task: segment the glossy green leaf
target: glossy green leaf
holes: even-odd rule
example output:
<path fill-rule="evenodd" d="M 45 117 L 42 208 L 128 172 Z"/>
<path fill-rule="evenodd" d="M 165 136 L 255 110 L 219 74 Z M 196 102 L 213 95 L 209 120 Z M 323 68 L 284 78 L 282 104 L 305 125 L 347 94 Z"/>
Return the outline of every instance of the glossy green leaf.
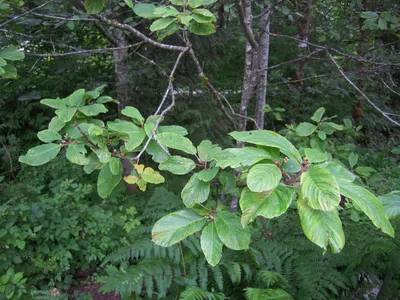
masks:
<path fill-rule="evenodd" d="M 85 165 L 89 163 L 89 159 L 86 156 L 87 151 L 84 145 L 82 144 L 72 144 L 67 147 L 66 154 L 67 159 L 73 163 L 80 165 Z"/>
<path fill-rule="evenodd" d="M 180 150 L 189 154 L 191 154 L 195 155 L 197 152 L 191 141 L 189 139 L 178 134 L 173 132 L 167 132 L 163 133 L 159 133 L 157 135 L 156 134 L 158 142 L 170 148 Z"/>
<path fill-rule="evenodd" d="M 245 226 L 254 220 L 257 216 L 262 216 L 268 219 L 274 218 L 279 216 L 286 212 L 292 201 L 294 193 L 294 190 L 280 186 L 272 191 L 265 192 L 261 193 L 252 192 L 247 187 L 243 189 L 240 200 L 240 205 L 242 213 L 241 220 L 241 224 Z"/>
<path fill-rule="evenodd" d="M 326 251 L 328 244 L 329 244 L 333 253 L 339 253 L 343 249 L 345 242 L 345 238 L 340 218 L 339 218 L 337 210 L 331 211 L 327 211 L 315 210 L 306 205 L 305 201 L 298 201 L 298 210 L 303 231 L 307 238 Z"/>
<path fill-rule="evenodd" d="M 279 148 L 281 152 L 288 156 L 289 158 L 294 157 L 298 162 L 302 162 L 301 156 L 299 152 L 287 139 L 280 135 L 272 131 L 264 130 L 253 130 L 255 131 L 239 132 L 235 132 L 229 133 L 232 137 L 239 141 L 250 143 L 258 145 Z"/>
<path fill-rule="evenodd" d="M 314 121 L 318 123 L 321 121 L 322 117 L 325 112 L 325 108 L 321 107 L 322 108 L 317 109 L 311 118 Z"/>
<path fill-rule="evenodd" d="M 394 236 L 394 230 L 386 214 L 383 206 L 381 202 L 370 192 L 366 189 L 362 187 L 348 181 L 343 180 L 339 180 L 338 182 L 340 189 L 340 193 L 353 201 L 357 208 L 364 212 L 377 228 L 381 229 L 385 233 L 392 237 Z"/>
<path fill-rule="evenodd" d="M 150 27 L 150 29 L 152 32 L 157 31 L 164 29 L 169 26 L 169 25 L 175 21 L 175 19 L 173 18 L 162 18 L 155 20 Z"/>
<path fill-rule="evenodd" d="M 223 244 L 218 236 L 214 222 L 210 222 L 203 230 L 201 236 L 200 243 L 201 241 L 201 247 L 207 261 L 212 267 L 216 266 L 219 262 L 222 256 L 222 248 Z"/>
<path fill-rule="evenodd" d="M 96 14 L 102 11 L 105 5 L 105 1 L 107 0 L 87 0 L 85 1 L 85 5 L 86 11 L 90 14 Z"/>
<path fill-rule="evenodd" d="M 197 147 L 199 157 L 202 161 L 207 162 L 211 161 L 215 158 L 213 157 L 223 150 L 218 145 L 212 144 L 212 142 L 208 140 L 203 140 Z"/>
<path fill-rule="evenodd" d="M 154 11 L 156 8 L 156 6 L 152 4 L 136 4 L 133 9 L 134 13 L 143 18 L 151 19 L 157 17 L 154 13 Z"/>
<path fill-rule="evenodd" d="M 149 183 L 155 184 L 159 184 L 165 182 L 165 178 L 157 171 L 154 170 L 150 167 L 146 167 L 148 168 L 145 168 L 141 175 L 142 179 Z"/>
<path fill-rule="evenodd" d="M 159 165 L 159 169 L 161 170 L 165 170 L 177 175 L 183 175 L 188 173 L 196 167 L 196 165 L 193 160 L 179 156 L 170 156 L 163 162 Z"/>
<path fill-rule="evenodd" d="M 241 225 L 239 217 L 227 211 L 223 211 L 216 214 L 214 218 L 215 227 L 216 227 L 218 235 L 223 244 L 227 247 L 234 250 L 244 250 L 248 249 L 250 241 L 250 228 L 245 228 Z"/>
<path fill-rule="evenodd" d="M 90 105 L 84 106 L 78 108 L 78 110 L 87 116 L 96 116 L 99 114 L 108 112 L 108 109 L 102 104 L 94 104 Z"/>
<path fill-rule="evenodd" d="M 247 184 L 250 190 L 254 192 L 262 192 L 271 190 L 278 186 L 282 176 L 281 170 L 277 166 L 273 164 L 258 164 L 251 168 L 247 177 Z"/>
<path fill-rule="evenodd" d="M 79 89 L 65 99 L 65 103 L 70 107 L 80 107 L 83 103 L 84 102 L 85 90 L 83 89 Z"/>
<path fill-rule="evenodd" d="M 60 134 L 58 132 L 49 130 L 41 130 L 43 131 L 39 131 L 37 135 L 40 140 L 46 143 L 48 143 L 52 142 L 56 140 L 60 140 L 62 139 Z"/>
<path fill-rule="evenodd" d="M 75 114 L 77 110 L 77 108 L 63 108 L 55 111 L 56 115 L 58 116 L 59 120 L 63 122 L 67 122 L 71 121 Z"/>
<path fill-rule="evenodd" d="M 353 169 L 356 164 L 357 164 L 358 160 L 358 155 L 353 152 L 349 155 L 348 161 L 349 160 L 350 167 Z"/>
<path fill-rule="evenodd" d="M 328 157 L 327 156 L 326 154 L 316 149 L 307 148 L 304 150 L 307 158 L 311 163 L 318 163 L 326 161 Z"/>
<path fill-rule="evenodd" d="M 272 158 L 269 152 L 265 150 L 260 148 L 250 147 L 245 147 L 241 148 L 228 148 L 221 151 L 213 155 L 216 161 L 218 166 L 224 169 L 225 167 L 237 168 L 243 166 L 250 166 L 260 161 Z"/>
<path fill-rule="evenodd" d="M 198 179 L 197 174 L 194 174 L 187 183 L 183 189 L 181 193 L 181 197 L 186 207 L 191 208 L 196 203 L 202 203 L 207 200 L 210 190 L 210 184 L 207 182 L 202 181 Z"/>
<path fill-rule="evenodd" d="M 322 166 L 318 165 L 313 165 L 309 167 L 308 171 L 303 173 L 301 176 L 301 188 L 302 196 L 307 200 L 307 205 L 314 209 L 329 211 L 336 210 L 340 202 L 340 194 L 338 185 L 334 177 L 326 170 Z"/>
<path fill-rule="evenodd" d="M 122 114 L 129 117 L 133 119 L 133 121 L 137 124 L 142 124 L 144 123 L 144 119 L 140 112 L 134 107 L 130 106 L 126 106 L 121 112 L 121 114 Z"/>
<path fill-rule="evenodd" d="M 333 175 L 337 181 L 340 180 L 346 180 L 351 182 L 355 180 L 356 176 L 348 170 L 339 164 L 334 162 L 326 162 L 321 165 L 322 169 L 323 168 Z"/>
<path fill-rule="evenodd" d="M 6 60 L 15 61 L 21 60 L 25 58 L 25 57 L 24 53 L 20 51 L 14 46 L 12 46 L 10 45 L 5 48 L 0 50 L 0 57 Z"/>
<path fill-rule="evenodd" d="M 163 217 L 155 223 L 152 232 L 152 239 L 155 244 L 165 247 L 168 247 L 179 242 L 189 236 L 196 232 L 201 230 L 206 223 L 205 218 L 200 216 L 189 209 L 185 209 L 180 211 L 174 212 Z"/>
<path fill-rule="evenodd" d="M 97 189 L 98 193 L 101 198 L 106 198 L 111 194 L 113 190 L 120 182 L 122 178 L 122 174 L 121 173 L 116 175 L 113 174 L 110 169 L 109 164 L 106 164 L 101 170 L 98 177 L 97 185 Z"/>
<path fill-rule="evenodd" d="M 109 130 L 120 134 L 124 134 L 128 135 L 128 139 L 125 144 L 125 149 L 126 147 L 127 151 L 132 151 L 141 144 L 144 140 L 146 136 L 144 131 L 142 127 L 141 129 L 132 122 L 126 121 L 120 121 L 118 122 L 108 122 L 107 125 Z"/>
<path fill-rule="evenodd" d="M 397 218 L 400 214 L 400 191 L 396 190 L 398 191 L 392 191 L 391 193 L 381 196 L 377 197 L 381 202 L 383 206 L 387 216 L 390 218 Z"/>
<path fill-rule="evenodd" d="M 48 126 L 48 128 L 50 131 L 54 131 L 57 132 L 61 130 L 66 124 L 66 122 L 61 121 L 59 117 L 57 116 L 56 116 L 52 118 Z"/>
<path fill-rule="evenodd" d="M 213 24 L 209 23 L 204 23 L 192 22 L 188 28 L 189 31 L 197 35 L 208 35 L 212 34 L 216 32 L 215 26 Z"/>
<path fill-rule="evenodd" d="M 62 100 L 58 98 L 56 99 L 43 99 L 39 102 L 42 104 L 48 106 L 52 108 L 59 109 L 65 108 L 66 106 L 65 102 Z"/>
<path fill-rule="evenodd" d="M 42 165 L 50 161 L 55 158 L 60 151 L 62 147 L 58 144 L 50 143 L 52 144 L 46 144 L 34 147 L 29 150 L 28 150 L 27 154 L 19 157 L 19 162 L 27 164 L 33 166 L 37 166 Z"/>
<path fill-rule="evenodd" d="M 203 170 L 198 173 L 198 179 L 205 182 L 210 182 L 217 174 L 219 170 L 219 168 L 210 168 L 212 169 Z"/>
<path fill-rule="evenodd" d="M 112 174 L 115 175 L 121 174 L 123 169 L 123 166 L 120 159 L 116 157 L 112 157 L 109 162 L 109 167 Z"/>
<path fill-rule="evenodd" d="M 306 122 L 302 122 L 304 123 L 301 123 L 297 126 L 296 131 L 297 135 L 305 137 L 311 135 L 317 128 L 317 126 L 313 124 Z"/>

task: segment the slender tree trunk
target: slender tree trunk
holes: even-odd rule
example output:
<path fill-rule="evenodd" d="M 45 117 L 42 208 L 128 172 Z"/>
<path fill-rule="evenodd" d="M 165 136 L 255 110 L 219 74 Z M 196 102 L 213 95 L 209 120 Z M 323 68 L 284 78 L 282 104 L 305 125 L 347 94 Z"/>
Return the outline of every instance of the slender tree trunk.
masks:
<path fill-rule="evenodd" d="M 269 58 L 270 38 L 269 32 L 270 30 L 270 7 L 267 7 L 262 10 L 261 22 L 260 26 L 261 30 L 259 40 L 259 48 L 258 67 L 257 90 L 257 94 L 255 114 L 255 118 L 256 122 L 260 129 L 264 129 L 264 112 L 261 110 L 265 107 L 267 98 L 268 65 Z"/>

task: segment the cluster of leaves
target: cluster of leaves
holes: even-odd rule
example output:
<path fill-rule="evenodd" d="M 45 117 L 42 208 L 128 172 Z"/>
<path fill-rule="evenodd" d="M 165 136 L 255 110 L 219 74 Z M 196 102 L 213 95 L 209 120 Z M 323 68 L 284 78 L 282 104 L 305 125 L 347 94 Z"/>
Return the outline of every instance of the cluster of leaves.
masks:
<path fill-rule="evenodd" d="M 16 78 L 17 76 L 17 70 L 14 65 L 10 64 L 9 61 L 18 61 L 24 59 L 25 56 L 23 52 L 19 51 L 16 47 L 12 46 L 8 46 L 8 47 L 1 49 L 0 50 L 0 77 L 8 79 L 11 78 Z"/>
<path fill-rule="evenodd" d="M 10 300 L 18 299 L 25 293 L 26 293 L 25 285 L 24 285 L 27 280 L 27 278 L 23 278 L 23 272 L 21 272 L 15 273 L 15 272 L 13 268 L 9 268 L 6 273 L 0 277 L 0 295 L 1 295 L 7 299 L 12 299 Z"/>
<path fill-rule="evenodd" d="M 400 23 L 398 19 L 389 12 L 385 12 L 379 13 L 369 11 L 367 12 L 362 12 L 360 16 L 361 18 L 365 19 L 363 23 L 362 29 L 365 30 L 383 30 L 392 29 L 395 33 L 400 27 Z"/>

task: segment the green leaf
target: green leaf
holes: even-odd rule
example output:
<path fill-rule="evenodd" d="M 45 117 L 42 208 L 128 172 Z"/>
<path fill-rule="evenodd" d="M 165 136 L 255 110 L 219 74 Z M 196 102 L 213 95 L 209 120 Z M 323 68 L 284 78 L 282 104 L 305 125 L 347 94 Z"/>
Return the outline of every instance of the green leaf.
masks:
<path fill-rule="evenodd" d="M 120 159 L 115 157 L 113 157 L 110 159 L 109 166 L 110 170 L 113 175 L 117 175 L 122 173 L 123 167 L 123 166 Z"/>
<path fill-rule="evenodd" d="M 12 278 L 12 283 L 18 285 L 18 284 L 23 277 L 23 272 L 19 272 L 15 274 L 13 280 Z"/>
<path fill-rule="evenodd" d="M 89 105 L 78 108 L 78 110 L 87 116 L 96 116 L 101 113 L 105 113 L 109 111 L 108 110 L 103 104 L 91 104 L 93 105 Z"/>
<path fill-rule="evenodd" d="M 100 104 L 104 104 L 110 102 L 114 102 L 119 103 L 118 101 L 113 99 L 112 97 L 108 96 L 103 96 L 99 97 L 96 101 L 96 103 Z"/>
<path fill-rule="evenodd" d="M 173 132 L 183 136 L 189 135 L 188 134 L 187 130 L 183 127 L 175 125 L 168 125 L 166 126 L 159 126 L 157 130 L 159 132 L 157 133 Z"/>
<path fill-rule="evenodd" d="M 394 238 L 394 230 L 389 221 L 382 204 L 373 194 L 364 188 L 348 181 L 343 180 L 339 180 L 338 182 L 340 189 L 340 193 L 353 201 L 357 208 L 364 212 L 376 227 L 381 229 L 385 233 Z"/>
<path fill-rule="evenodd" d="M 84 155 L 88 152 L 83 144 L 72 144 L 67 147 L 66 154 L 67 159 L 71 161 L 73 163 L 80 165 L 85 165 L 89 163 L 89 159 Z"/>
<path fill-rule="evenodd" d="M 353 152 L 349 155 L 348 161 L 349 160 L 350 167 L 353 169 L 353 167 L 357 164 L 358 160 L 358 155 Z"/>
<path fill-rule="evenodd" d="M 340 218 L 339 218 L 337 210 L 333 211 L 327 211 L 315 210 L 307 206 L 304 201 L 298 201 L 298 209 L 301 223 L 304 233 L 308 239 L 326 251 L 329 242 L 329 244 L 333 253 L 339 253 L 343 249 L 345 242 L 345 238 Z"/>
<path fill-rule="evenodd" d="M 198 173 L 198 179 L 204 181 L 204 182 L 208 182 L 212 180 L 217 174 L 219 170 L 219 168 L 210 168 L 212 169 L 203 170 Z"/>
<path fill-rule="evenodd" d="M 264 130 L 253 130 L 255 131 L 239 132 L 235 132 L 229 133 L 232 137 L 239 141 L 250 143 L 258 145 L 279 148 L 281 152 L 288 156 L 290 158 L 295 158 L 299 163 L 302 161 L 301 156 L 299 152 L 287 139 L 280 135 L 272 131 Z"/>
<path fill-rule="evenodd" d="M 186 5 L 185 1 L 186 2 L 185 0 L 171 0 L 171 2 L 170 0 L 171 4 L 179 6 L 184 6 Z"/>
<path fill-rule="evenodd" d="M 168 159 L 169 156 L 163 150 L 153 139 L 149 144 L 147 148 L 146 147 L 146 152 L 152 156 L 152 159 L 154 162 L 161 163 Z"/>
<path fill-rule="evenodd" d="M 189 2 L 188 3 L 191 8 L 196 8 L 202 5 L 203 5 L 203 0 L 189 0 Z"/>
<path fill-rule="evenodd" d="M 160 41 L 164 39 L 164 38 L 173 34 L 179 30 L 180 28 L 179 23 L 176 21 L 173 22 L 165 28 L 161 30 L 157 31 L 157 39 Z"/>
<path fill-rule="evenodd" d="M 180 19 L 180 23 L 183 24 L 188 27 L 189 25 L 190 27 L 190 21 L 194 19 L 193 18 L 191 15 L 183 15 L 185 16 L 181 16 Z"/>
<path fill-rule="evenodd" d="M 232 172 L 220 172 L 219 176 L 219 180 L 223 187 L 223 189 L 227 195 L 228 194 L 234 192 L 236 188 L 236 179 Z"/>
<path fill-rule="evenodd" d="M 79 107 L 83 104 L 85 95 L 85 90 L 83 89 L 79 89 L 73 93 L 65 99 L 65 103 L 70 107 Z"/>
<path fill-rule="evenodd" d="M 198 174 L 194 174 L 187 183 L 183 189 L 181 193 L 181 197 L 186 207 L 191 208 L 196 203 L 201 203 L 207 200 L 210 190 L 210 184 L 207 182 L 202 181 L 198 179 Z"/>
<path fill-rule="evenodd" d="M 228 148 L 221 151 L 214 155 L 214 159 L 216 160 L 218 166 L 224 169 L 225 167 L 237 168 L 243 166 L 250 166 L 260 161 L 272 158 L 269 152 L 265 150 L 260 148 L 250 147 L 244 147 L 242 148 Z"/>
<path fill-rule="evenodd" d="M 377 197 L 381 202 L 383 206 L 387 216 L 390 218 L 397 218 L 400 214 L 400 191 L 392 191 L 391 193 L 381 196 Z"/>
<path fill-rule="evenodd" d="M 218 235 L 223 244 L 227 247 L 234 250 L 244 250 L 248 249 L 250 241 L 250 232 L 249 228 L 245 228 L 241 225 L 239 217 L 231 213 L 226 211 L 222 211 L 215 215 L 214 220 Z"/>
<path fill-rule="evenodd" d="M 217 1 L 218 0 L 202 0 L 202 4 L 203 6 L 207 6 L 215 4 Z"/>
<path fill-rule="evenodd" d="M 97 186 L 97 190 L 100 197 L 104 199 L 108 197 L 116 186 L 119 184 L 122 178 L 122 174 L 121 173 L 116 175 L 113 174 L 110 169 L 109 164 L 106 164 L 101 170 L 98 177 Z"/>
<path fill-rule="evenodd" d="M 200 243 L 201 241 L 201 247 L 207 261 L 212 267 L 216 266 L 219 262 L 222 256 L 222 248 L 223 244 L 218 236 L 214 222 L 210 222 L 203 230 L 201 236 Z"/>
<path fill-rule="evenodd" d="M 207 17 L 203 15 L 197 14 L 192 14 L 191 16 L 195 21 L 196 22 L 201 24 L 205 24 L 214 22 L 216 20 L 214 16 L 212 17 Z"/>
<path fill-rule="evenodd" d="M 192 22 L 188 28 L 189 31 L 197 35 L 208 35 L 212 34 L 216 32 L 215 26 L 213 24 L 209 23 L 204 23 Z M 193 17 L 194 19 L 194 14 Z"/>
<path fill-rule="evenodd" d="M 344 120 L 343 118 L 344 125 L 345 123 L 346 128 L 351 129 L 352 129 L 353 125 L 351 120 L 347 118 L 345 118 Z"/>
<path fill-rule="evenodd" d="M 109 130 L 117 133 L 124 134 L 128 135 L 128 140 L 125 144 L 125 147 L 127 151 L 132 151 L 141 144 L 144 140 L 146 136 L 144 131 L 143 128 L 141 128 L 137 127 L 134 123 L 127 121 L 120 121 L 118 122 L 108 122 L 107 125 Z"/>
<path fill-rule="evenodd" d="M 75 114 L 77 110 L 77 108 L 63 108 L 55 111 L 56 114 L 61 122 L 65 122 L 66 123 L 70 121 L 71 121 Z"/>
<path fill-rule="evenodd" d="M 48 143 L 52 142 L 56 140 L 61 140 L 62 138 L 60 134 L 58 132 L 49 130 L 41 130 L 43 131 L 39 131 L 37 135 L 40 140 L 46 143 Z"/>
<path fill-rule="evenodd" d="M 55 158 L 60 151 L 62 147 L 58 144 L 50 143 L 52 144 L 46 144 L 34 147 L 29 150 L 26 155 L 22 156 L 19 157 L 19 162 L 27 164 L 33 166 L 37 166 L 42 165 L 50 161 Z"/>
<path fill-rule="evenodd" d="M 1 238 L 7 234 L 9 232 L 5 229 L 3 228 L 1 229 L 0 230 L 0 238 Z"/>
<path fill-rule="evenodd" d="M 7 299 L 11 299 L 14 295 L 15 294 L 16 286 L 14 285 L 7 285 L 6 288 L 5 292 L 6 296 Z"/>
<path fill-rule="evenodd" d="M 398 155 L 400 154 L 400 147 L 396 148 L 393 148 L 391 151 L 391 153 Z"/>
<path fill-rule="evenodd" d="M 339 164 L 334 162 L 327 162 L 321 165 L 321 167 L 325 169 L 334 176 L 337 181 L 340 180 L 346 180 L 351 182 L 355 180 L 356 176 L 348 170 Z"/>
<path fill-rule="evenodd" d="M 3 67 L 7 65 L 7 63 L 4 59 L 0 57 L 0 67 Z"/>
<path fill-rule="evenodd" d="M 130 106 L 126 106 L 121 112 L 121 114 L 122 114 L 129 117 L 133 119 L 133 120 L 136 124 L 140 125 L 144 123 L 144 119 L 140 112 L 134 107 Z"/>
<path fill-rule="evenodd" d="M 21 60 L 25 58 L 25 57 L 24 53 L 20 51 L 14 46 L 10 46 L 12 45 L 0 50 L 0 57 L 6 60 L 15 61 Z"/>
<path fill-rule="evenodd" d="M 317 126 L 313 124 L 306 122 L 302 122 L 304 123 L 300 123 L 297 127 L 296 130 L 297 135 L 300 136 L 304 137 L 309 136 L 317 129 Z"/>
<path fill-rule="evenodd" d="M 378 21 L 378 25 L 381 30 L 383 30 L 387 29 L 387 21 L 384 19 L 380 18 Z"/>
<path fill-rule="evenodd" d="M 104 165 L 99 161 L 99 160 L 96 154 L 92 152 L 87 157 L 87 158 L 89 161 L 83 168 L 86 174 L 91 174 L 94 170 L 99 169 Z"/>
<path fill-rule="evenodd" d="M 326 161 L 328 157 L 327 156 L 326 154 L 319 151 L 319 150 L 308 148 L 307 147 L 304 151 L 307 158 L 311 163 L 317 163 Z"/>
<path fill-rule="evenodd" d="M 13 79 L 17 78 L 17 70 L 14 65 L 8 64 L 6 66 L 2 67 L 5 72 L 2 76 L 7 79 Z"/>
<path fill-rule="evenodd" d="M 262 192 L 271 190 L 278 186 L 280 182 L 282 175 L 281 171 L 276 165 L 272 164 L 258 164 L 251 168 L 247 177 L 247 184 L 250 190 L 254 192 Z"/>
<path fill-rule="evenodd" d="M 221 152 L 221 147 L 217 146 L 219 145 L 212 144 L 212 142 L 208 140 L 203 140 L 197 147 L 199 158 L 204 162 L 208 162 L 213 160 L 215 155 Z"/>
<path fill-rule="evenodd" d="M 111 158 L 111 154 L 106 147 L 104 148 L 102 148 L 94 150 L 94 151 L 98 158 L 101 163 L 107 163 L 109 162 Z"/>
<path fill-rule="evenodd" d="M 195 155 L 197 152 L 191 141 L 189 139 L 178 134 L 173 132 L 167 132 L 163 133 L 159 133 L 157 135 L 156 134 L 158 142 L 170 148 L 180 150 L 189 154 L 191 154 Z"/>
<path fill-rule="evenodd" d="M 156 6 L 152 4 L 136 4 L 133 9 L 134 13 L 143 18 L 150 19 L 158 17 L 154 14 L 154 10 L 156 9 Z"/>
<path fill-rule="evenodd" d="M 328 211 L 336 210 L 340 202 L 340 194 L 338 185 L 334 177 L 325 169 L 320 165 L 311 165 L 308 170 L 301 175 L 301 189 L 302 195 L 307 202 L 308 206 L 314 209 Z"/>
<path fill-rule="evenodd" d="M 96 14 L 102 11 L 105 5 L 105 0 L 87 0 L 85 1 L 85 5 L 86 11 L 90 14 Z"/>
<path fill-rule="evenodd" d="M 142 179 L 149 183 L 155 184 L 159 184 L 165 182 L 165 178 L 157 171 L 153 170 L 151 167 L 147 167 L 143 172 L 141 175 Z"/>
<path fill-rule="evenodd" d="M 193 160 L 179 156 L 170 156 L 170 157 L 159 165 L 159 169 L 161 170 L 165 170 L 177 175 L 183 175 L 188 173 L 196 167 L 196 165 Z"/>
<path fill-rule="evenodd" d="M 370 167 L 364 167 L 360 166 L 355 169 L 355 172 L 365 177 L 367 177 L 376 172 L 376 170 Z"/>
<path fill-rule="evenodd" d="M 165 247 L 168 247 L 179 242 L 183 240 L 190 235 L 196 232 L 201 230 L 206 223 L 205 219 L 192 211 L 188 209 L 174 212 L 163 217 L 155 223 L 152 232 L 152 239 L 155 244 Z"/>
<path fill-rule="evenodd" d="M 325 112 L 325 108 L 321 107 L 322 108 L 317 109 L 314 114 L 314 115 L 310 118 L 314 121 L 318 123 L 321 121 L 322 117 Z"/>
<path fill-rule="evenodd" d="M 51 108 L 60 109 L 66 108 L 66 105 L 63 100 L 62 100 L 58 98 L 56 99 L 43 99 L 39 102 L 42 104 L 51 107 Z"/>
<path fill-rule="evenodd" d="M 176 17 L 179 13 L 179 12 L 175 7 L 171 6 L 159 6 L 154 10 L 154 14 L 158 16 L 159 17 L 165 18 L 168 17 Z"/>
<path fill-rule="evenodd" d="M 133 4 L 132 0 L 124 0 L 124 1 L 128 7 L 132 9 L 133 8 Z"/>
<path fill-rule="evenodd" d="M 169 26 L 169 25 L 175 21 L 175 19 L 173 18 L 160 18 L 153 22 L 151 26 L 150 25 L 150 29 L 152 32 L 157 31 L 164 29 Z"/>
<path fill-rule="evenodd" d="M 10 278 L 10 276 L 6 275 L 2 275 L 0 278 L 0 283 L 4 285 L 5 285 L 9 282 Z"/>
<path fill-rule="evenodd" d="M 368 19 L 373 19 L 377 18 L 375 19 L 379 18 L 379 15 L 377 13 L 373 12 L 362 12 L 360 15 L 361 18 Z"/>
<path fill-rule="evenodd" d="M 50 131 L 54 131 L 57 132 L 61 130 L 66 124 L 66 122 L 61 121 L 58 116 L 56 116 L 52 118 L 48 126 L 48 128 Z"/>
<path fill-rule="evenodd" d="M 280 186 L 279 186 L 271 192 L 256 193 L 249 190 L 247 187 L 243 189 L 240 200 L 240 205 L 242 213 L 241 220 L 241 224 L 244 226 L 251 222 L 258 216 L 262 216 L 268 219 L 271 219 L 279 216 L 286 212 L 292 201 L 294 193 L 294 190 Z"/>
<path fill-rule="evenodd" d="M 321 140 L 325 141 L 327 136 L 326 137 L 326 133 L 323 131 L 318 131 L 318 136 Z"/>

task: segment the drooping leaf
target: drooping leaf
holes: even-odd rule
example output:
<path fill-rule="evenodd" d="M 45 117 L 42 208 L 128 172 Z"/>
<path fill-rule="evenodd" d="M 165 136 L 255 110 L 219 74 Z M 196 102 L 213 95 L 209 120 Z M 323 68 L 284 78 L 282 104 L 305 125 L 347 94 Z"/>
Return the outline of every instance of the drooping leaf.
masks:
<path fill-rule="evenodd" d="M 327 211 L 315 210 L 311 208 L 303 201 L 298 201 L 298 209 L 303 230 L 307 238 L 326 251 L 328 244 L 329 244 L 333 253 L 339 253 L 343 249 L 345 242 L 345 238 L 340 218 L 339 218 L 337 210 L 331 211 Z"/>
<path fill-rule="evenodd" d="M 277 185 L 278 186 L 282 176 L 281 170 L 277 166 L 273 164 L 258 164 L 251 168 L 247 177 L 247 184 L 250 190 L 254 192 L 262 192 L 274 189 Z"/>
<path fill-rule="evenodd" d="M 73 163 L 80 165 L 85 165 L 89 163 L 89 159 L 84 155 L 88 152 L 83 144 L 72 144 L 67 147 L 66 154 L 67 159 Z"/>
<path fill-rule="evenodd" d="M 157 135 L 156 134 L 158 142 L 170 148 L 180 150 L 186 152 L 186 153 L 195 155 L 197 152 L 191 141 L 189 139 L 178 134 L 173 132 L 167 132 L 163 133 L 159 133 Z"/>
<path fill-rule="evenodd" d="M 93 104 L 91 105 L 83 106 L 78 108 L 78 110 L 87 116 L 96 116 L 101 113 L 105 113 L 109 111 L 108 110 L 103 104 Z"/>
<path fill-rule="evenodd" d="M 198 173 L 198 179 L 205 182 L 210 182 L 217 174 L 219 170 L 219 168 L 210 168 L 212 169 L 203 170 Z"/>
<path fill-rule="evenodd" d="M 192 210 L 186 209 L 180 211 L 174 212 L 163 217 L 155 223 L 152 232 L 152 239 L 155 244 L 165 247 L 168 247 L 179 242 L 189 236 L 196 232 L 201 230 L 206 223 L 206 219 L 193 212 Z"/>
<path fill-rule="evenodd" d="M 112 192 L 114 188 L 118 185 L 122 178 L 122 174 L 121 173 L 116 175 L 113 174 L 110 169 L 109 164 L 106 164 L 101 170 L 98 177 L 97 185 L 97 189 L 98 193 L 101 198 L 107 198 Z"/>
<path fill-rule="evenodd" d="M 207 162 L 208 162 L 214 159 L 214 156 L 220 152 L 221 151 L 221 147 L 217 146 L 219 145 L 212 144 L 212 142 L 208 140 L 204 140 L 197 146 L 198 154 L 199 156 L 202 161 Z"/>
<path fill-rule="evenodd" d="M 250 166 L 260 161 L 272 158 L 269 152 L 265 150 L 260 148 L 250 147 L 244 147 L 242 148 L 228 148 L 221 151 L 215 154 L 214 153 L 214 158 L 217 162 L 217 166 L 221 167 L 223 169 L 227 167 L 236 168 L 243 166 Z"/>
<path fill-rule="evenodd" d="M 201 247 L 208 263 L 213 267 L 218 264 L 222 256 L 222 248 L 223 244 L 218 236 L 214 222 L 210 222 L 203 230 L 201 236 Z"/>
<path fill-rule="evenodd" d="M 279 148 L 281 152 L 288 156 L 289 158 L 294 157 L 299 163 L 302 161 L 301 156 L 299 152 L 287 139 L 280 135 L 272 131 L 264 130 L 253 130 L 255 131 L 239 132 L 235 132 L 229 133 L 232 137 L 239 141 L 250 143 L 258 145 Z"/>
<path fill-rule="evenodd" d="M 61 140 L 61 136 L 58 132 L 49 130 L 41 130 L 43 131 L 39 131 L 37 135 L 40 140 L 46 143 L 48 143 L 52 142 L 56 140 Z"/>
<path fill-rule="evenodd" d="M 130 106 L 126 106 L 120 113 L 126 116 L 131 117 L 136 124 L 140 124 L 139 125 L 144 123 L 144 119 L 140 112 L 134 107 Z"/>
<path fill-rule="evenodd" d="M 250 241 L 250 232 L 249 228 L 245 228 L 241 225 L 239 217 L 227 211 L 223 211 L 216 214 L 214 218 L 215 226 L 217 230 L 218 236 L 224 245 L 229 248 L 235 250 L 243 250 L 248 249 Z"/>
<path fill-rule="evenodd" d="M 317 163 L 326 161 L 328 157 L 327 156 L 326 154 L 316 149 L 307 148 L 304 150 L 307 158 L 311 163 Z"/>
<path fill-rule="evenodd" d="M 179 156 L 170 156 L 163 162 L 159 165 L 159 169 L 161 170 L 165 170 L 177 175 L 183 175 L 188 173 L 196 167 L 196 165 L 193 160 Z"/>
<path fill-rule="evenodd" d="M 86 11 L 90 14 L 96 14 L 102 11 L 105 5 L 105 1 L 107 0 L 87 0 L 85 1 L 85 5 Z"/>
<path fill-rule="evenodd" d="M 398 191 L 392 191 L 391 193 L 381 196 L 377 197 L 381 202 L 383 206 L 387 216 L 390 218 L 395 218 L 399 216 L 400 216 L 400 191 L 396 190 Z"/>
<path fill-rule="evenodd" d="M 348 181 L 343 180 L 339 180 L 338 182 L 340 189 L 340 193 L 346 197 L 351 199 L 355 204 L 357 208 L 364 212 L 377 228 L 381 229 L 385 233 L 392 237 L 394 236 L 394 230 L 386 214 L 383 206 L 381 202 L 370 192 L 366 189 L 362 187 Z"/>
<path fill-rule="evenodd" d="M 181 193 L 181 197 L 186 207 L 191 208 L 196 203 L 201 203 L 207 200 L 210 190 L 210 184 L 207 182 L 202 181 L 198 179 L 198 175 L 194 174 L 187 183 L 183 189 Z"/>
<path fill-rule="evenodd" d="M 142 179 L 149 183 L 158 184 L 162 183 L 166 180 L 165 179 L 159 172 L 154 170 L 150 167 L 148 167 L 144 169 L 145 170 L 141 173 Z"/>
<path fill-rule="evenodd" d="M 58 117 L 60 121 L 67 123 L 67 122 L 71 121 L 75 114 L 77 110 L 77 108 L 72 108 L 66 107 L 68 108 L 64 108 L 56 110 L 55 112 Z"/>
<path fill-rule="evenodd" d="M 268 219 L 274 218 L 279 216 L 286 212 L 292 201 L 294 193 L 294 190 L 280 186 L 272 191 L 265 192 L 261 193 L 252 192 L 247 187 L 243 189 L 240 200 L 240 205 L 242 213 L 241 220 L 241 224 L 245 226 L 254 220 L 258 216 L 262 216 Z"/>
<path fill-rule="evenodd" d="M 328 211 L 336 210 L 340 202 L 340 194 L 338 185 L 335 179 L 329 172 L 319 165 L 313 165 L 309 167 L 308 171 L 303 173 L 301 176 L 301 188 L 302 196 L 306 199 L 308 206 L 314 209 Z"/>
<path fill-rule="evenodd" d="M 306 122 L 302 122 L 304 123 L 301 123 L 297 126 L 296 131 L 297 135 L 305 137 L 311 135 L 317 128 L 317 126 L 313 124 Z"/>
<path fill-rule="evenodd" d="M 51 144 L 46 144 L 38 146 L 35 147 L 28 150 L 27 154 L 19 157 L 19 162 L 27 164 L 33 166 L 37 166 L 42 165 L 50 161 L 55 158 L 61 149 L 61 147 L 59 144 L 49 143 Z"/>

